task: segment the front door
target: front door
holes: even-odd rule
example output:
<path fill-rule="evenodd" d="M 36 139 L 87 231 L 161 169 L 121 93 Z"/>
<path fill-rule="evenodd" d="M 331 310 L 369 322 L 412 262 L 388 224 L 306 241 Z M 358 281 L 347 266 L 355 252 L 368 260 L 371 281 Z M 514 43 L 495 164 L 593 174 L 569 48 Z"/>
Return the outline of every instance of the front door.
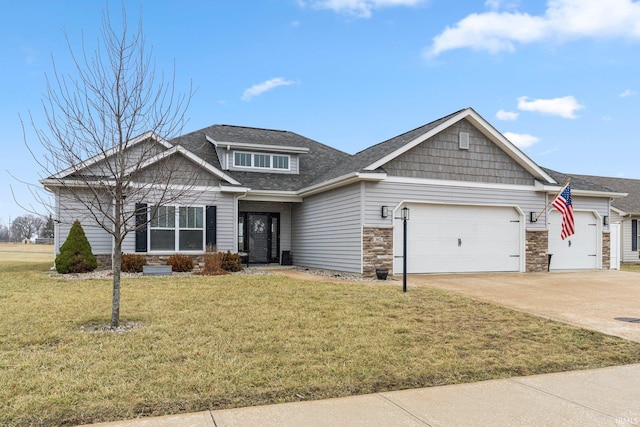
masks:
<path fill-rule="evenodd" d="M 238 251 L 248 253 L 250 263 L 266 263 L 279 262 L 279 213 L 264 213 L 242 212 L 239 215 L 238 227 Z"/>

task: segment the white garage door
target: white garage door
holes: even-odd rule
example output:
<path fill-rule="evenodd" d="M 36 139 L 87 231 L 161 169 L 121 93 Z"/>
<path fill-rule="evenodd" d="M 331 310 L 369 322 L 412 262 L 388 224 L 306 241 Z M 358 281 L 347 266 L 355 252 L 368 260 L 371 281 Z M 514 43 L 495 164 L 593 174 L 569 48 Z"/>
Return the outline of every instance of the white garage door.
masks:
<path fill-rule="evenodd" d="M 550 266 L 550 270 L 594 269 L 598 268 L 598 222 L 593 212 L 574 211 L 575 229 L 575 234 L 563 240 L 560 238 L 561 231 L 562 215 L 554 209 L 549 214 L 548 218 L 549 240 L 548 253 L 552 255 Z"/>
<path fill-rule="evenodd" d="M 521 241 L 522 230 L 521 215 L 514 207 L 501 207 L 418 204 L 407 204 L 410 210 L 410 218 L 407 224 L 407 273 L 520 271 L 524 247 Z M 401 220 L 396 219 L 394 229 L 394 272 L 398 274 L 403 272 L 403 225 Z"/>

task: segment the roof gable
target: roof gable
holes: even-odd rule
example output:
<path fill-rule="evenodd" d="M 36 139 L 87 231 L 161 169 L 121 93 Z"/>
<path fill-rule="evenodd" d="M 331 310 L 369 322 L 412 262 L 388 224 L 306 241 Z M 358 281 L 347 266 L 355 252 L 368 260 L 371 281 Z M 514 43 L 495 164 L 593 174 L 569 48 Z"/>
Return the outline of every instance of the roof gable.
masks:
<path fill-rule="evenodd" d="M 535 177 L 519 163 L 481 132 L 470 122 L 466 119 L 462 119 L 408 150 L 381 166 L 389 176 L 438 180 L 476 182 L 480 183 L 522 185 L 534 185 Z"/>
<path fill-rule="evenodd" d="M 497 145 L 504 152 L 534 177 L 551 183 L 555 183 L 554 179 L 550 176 L 539 166 L 514 145 L 483 118 L 471 108 L 466 108 L 415 130 L 410 135 L 415 137 L 372 163 L 364 167 L 364 170 L 375 170 L 427 140 L 464 119 L 470 123 L 487 138 Z M 407 139 L 407 134 L 394 138 L 402 141 Z M 389 144 L 393 139 L 385 143 L 391 146 L 396 146 L 397 144 Z"/>
<path fill-rule="evenodd" d="M 173 157 L 180 156 L 186 159 L 190 164 L 194 165 L 198 168 L 205 171 L 211 175 L 232 185 L 240 185 L 240 182 L 216 168 L 193 153 L 179 145 L 176 145 L 171 148 L 148 159 L 139 166 L 126 171 L 127 174 L 147 171 L 154 166 L 168 161 Z M 182 171 L 185 173 L 189 173 L 190 176 L 195 177 L 195 170 L 191 168 L 191 171 Z M 184 184 L 189 184 L 189 182 L 185 182 Z M 179 167 L 184 167 L 184 165 Z"/>
<path fill-rule="evenodd" d="M 50 179 L 60 180 L 81 172 L 84 170 L 94 173 L 96 172 L 91 170 L 101 163 L 107 162 L 121 150 L 129 151 L 133 150 L 144 142 L 152 141 L 158 144 L 162 150 L 167 149 L 173 146 L 163 138 L 151 131 L 149 131 L 127 141 L 121 146 L 115 146 L 104 152 L 99 153 L 88 159 L 78 164 L 70 166 L 70 167 L 51 176 Z"/>
<path fill-rule="evenodd" d="M 542 168 L 534 162 L 471 108 L 467 108 L 453 113 L 410 131 L 370 147 L 357 153 L 319 177 L 314 184 L 359 172 L 381 172 L 385 165 L 429 139 L 459 122 L 465 119 L 487 138 L 498 146 L 502 151 L 536 179 L 552 184 L 556 184 L 555 180 Z"/>

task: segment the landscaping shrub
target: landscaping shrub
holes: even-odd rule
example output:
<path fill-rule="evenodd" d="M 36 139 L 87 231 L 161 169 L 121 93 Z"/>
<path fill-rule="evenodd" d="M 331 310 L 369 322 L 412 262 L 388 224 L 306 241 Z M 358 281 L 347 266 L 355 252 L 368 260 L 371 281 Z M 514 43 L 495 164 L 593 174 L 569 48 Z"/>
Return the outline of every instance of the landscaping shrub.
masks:
<path fill-rule="evenodd" d="M 129 273 L 139 273 L 143 271 L 143 267 L 147 264 L 147 260 L 145 256 L 137 254 L 123 254 L 121 261 L 121 271 Z"/>
<path fill-rule="evenodd" d="M 66 240 L 60 248 L 60 252 L 55 260 L 55 267 L 58 272 L 62 274 L 73 273 L 84 273 L 94 271 L 97 267 L 97 260 L 93 253 L 89 242 L 79 221 L 77 219 L 72 225 Z"/>
<path fill-rule="evenodd" d="M 236 253 L 232 253 L 228 250 L 224 255 L 222 263 L 222 268 L 226 271 L 233 272 L 237 272 L 242 270 L 242 261 L 240 255 Z"/>
<path fill-rule="evenodd" d="M 215 252 L 211 253 L 207 253 L 204 257 L 204 265 L 201 271 L 201 274 L 206 275 L 216 275 L 225 274 L 226 272 L 222 267 L 225 256 L 225 254 L 221 252 Z"/>
<path fill-rule="evenodd" d="M 194 269 L 194 263 L 191 257 L 185 255 L 175 254 L 170 256 L 167 260 L 166 264 L 172 266 L 172 272 L 188 272 Z"/>

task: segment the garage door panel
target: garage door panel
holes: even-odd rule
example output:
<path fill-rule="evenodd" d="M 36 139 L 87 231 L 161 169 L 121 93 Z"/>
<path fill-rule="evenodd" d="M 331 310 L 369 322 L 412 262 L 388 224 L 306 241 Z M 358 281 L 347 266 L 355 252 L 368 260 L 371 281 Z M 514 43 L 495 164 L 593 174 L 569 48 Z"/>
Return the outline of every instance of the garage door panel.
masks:
<path fill-rule="evenodd" d="M 520 271 L 520 259 L 522 248 L 520 214 L 514 207 L 502 207 L 447 205 L 409 204 L 410 218 L 408 225 L 407 260 L 409 273 L 468 272 L 497 271 Z M 394 271 L 402 272 L 402 221 L 397 220 L 394 233 L 395 262 Z"/>
<path fill-rule="evenodd" d="M 549 244 L 548 253 L 552 254 L 550 270 L 587 269 L 594 269 L 598 268 L 598 240 L 599 232 L 597 219 L 593 212 L 574 212 L 575 229 L 575 233 L 564 240 L 560 237 L 561 231 L 562 215 L 558 212 L 554 210 L 549 213 L 549 220 L 548 224 L 549 232 Z"/>

